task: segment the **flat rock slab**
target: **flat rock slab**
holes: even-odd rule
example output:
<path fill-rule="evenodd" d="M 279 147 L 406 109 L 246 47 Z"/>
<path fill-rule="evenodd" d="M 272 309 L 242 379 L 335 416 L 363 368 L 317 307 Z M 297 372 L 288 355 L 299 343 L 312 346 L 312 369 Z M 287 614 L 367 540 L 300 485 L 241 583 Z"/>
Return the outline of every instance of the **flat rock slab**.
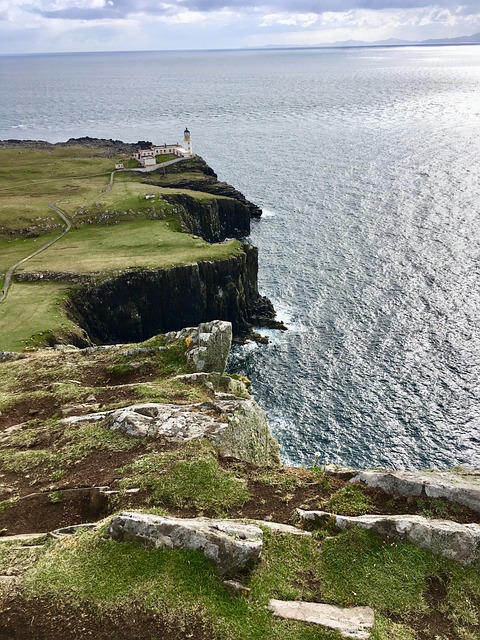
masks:
<path fill-rule="evenodd" d="M 428 549 L 434 553 L 464 565 L 480 566 L 480 524 L 462 524 L 446 520 L 429 519 L 416 515 L 367 515 L 355 517 L 331 514 L 323 511 L 307 511 L 297 510 L 300 517 L 304 522 L 318 523 L 331 521 L 333 518 L 336 527 L 343 530 L 357 526 L 374 531 L 380 535 L 400 539 L 404 539 L 422 548 Z"/>
<path fill-rule="evenodd" d="M 311 537 L 312 536 L 311 532 L 300 529 L 294 526 L 275 522 L 271 521 L 259 520 L 253 520 L 254 524 L 264 527 L 270 530 L 275 533 L 286 534 L 291 535 Z"/>
<path fill-rule="evenodd" d="M 327 604 L 296 601 L 284 601 L 272 599 L 269 603 L 269 608 L 277 617 L 316 624 L 339 631 L 341 635 L 347 638 L 354 638 L 360 640 L 367 640 L 370 636 L 370 631 L 374 624 L 374 611 L 369 607 L 342 608 Z"/>
<path fill-rule="evenodd" d="M 23 543 L 27 544 L 44 539 L 48 536 L 48 532 L 43 533 L 36 533 L 20 534 L 5 536 L 0 536 L 0 543 Z"/>
<path fill-rule="evenodd" d="M 76 425 L 92 423 L 100 423 L 104 428 L 138 438 L 152 437 L 175 443 L 204 438 L 212 442 L 221 455 L 234 457 L 257 465 L 274 465 L 280 463 L 278 442 L 271 436 L 264 412 L 255 401 L 249 398 L 239 398 L 228 396 L 214 401 L 184 405 L 160 403 L 147 403 L 131 405 L 117 410 L 89 414 L 84 416 L 72 416 L 61 420 L 61 424 Z"/>
<path fill-rule="evenodd" d="M 371 470 L 357 471 L 349 481 L 361 483 L 370 487 L 379 488 L 392 495 L 406 497 L 412 496 L 417 497 L 424 496 L 432 498 L 442 498 L 467 507 L 476 512 L 480 513 L 480 470 L 468 470 L 464 470 L 440 472 L 442 471 L 422 472 L 398 471 L 381 471 Z"/>
<path fill-rule="evenodd" d="M 112 518 L 107 532 L 114 541 L 135 541 L 158 548 L 183 549 L 199 550 L 210 560 L 220 575 L 235 574 L 249 569 L 259 560 L 263 545 L 263 532 L 258 526 L 228 521 L 203 518 L 184 519 L 180 518 L 170 518 L 134 512 L 125 512 Z"/>

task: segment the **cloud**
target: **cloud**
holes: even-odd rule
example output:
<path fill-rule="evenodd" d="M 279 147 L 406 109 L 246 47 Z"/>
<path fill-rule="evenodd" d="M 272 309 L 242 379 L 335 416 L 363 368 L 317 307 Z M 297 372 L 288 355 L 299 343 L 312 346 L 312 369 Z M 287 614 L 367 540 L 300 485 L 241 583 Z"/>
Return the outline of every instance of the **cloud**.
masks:
<path fill-rule="evenodd" d="M 281 13 L 276 13 L 264 15 L 261 23 L 260 24 L 261 27 L 270 26 L 274 24 L 290 26 L 300 26 L 306 28 L 316 23 L 320 15 L 313 13 L 291 13 L 283 12 Z"/>
<path fill-rule="evenodd" d="M 480 31 L 480 0 L 366 0 L 0 0 L 0 52 L 70 50 L 133 49 L 140 41 L 142 49 L 175 48 L 226 48 L 272 44 L 319 44 L 338 40 L 359 39 L 370 41 L 391 37 L 422 39 L 463 35 Z"/>
<path fill-rule="evenodd" d="M 171 17 L 189 13 L 194 14 L 226 11 L 233 12 L 238 11 L 243 12 L 248 11 L 263 14 L 262 22 L 268 24 L 277 18 L 277 23 L 286 25 L 301 24 L 307 19 L 309 25 L 314 23 L 314 17 L 326 12 L 341 13 L 353 10 L 369 10 L 373 11 L 395 9 L 403 10 L 424 8 L 433 6 L 458 11 L 464 14 L 475 14 L 479 12 L 478 0 L 464 0 L 461 4 L 454 0 L 388 0 L 263 0 L 178 0 L 171 0 L 167 2 L 158 2 L 154 0 L 32 0 L 26 2 L 22 0 L 13 0 L 7 4 L 20 8 L 24 11 L 38 14 L 47 19 L 86 20 L 95 20 L 130 17 L 137 15 L 145 15 Z"/>

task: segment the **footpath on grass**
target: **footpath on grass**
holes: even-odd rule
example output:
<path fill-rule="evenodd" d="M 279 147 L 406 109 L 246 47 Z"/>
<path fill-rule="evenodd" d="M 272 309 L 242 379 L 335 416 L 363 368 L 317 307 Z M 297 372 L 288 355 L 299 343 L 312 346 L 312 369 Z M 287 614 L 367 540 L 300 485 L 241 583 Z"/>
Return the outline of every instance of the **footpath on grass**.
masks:
<path fill-rule="evenodd" d="M 6 299 L 10 286 L 12 277 L 18 267 L 48 249 L 66 235 L 72 229 L 72 222 L 64 211 L 57 206 L 58 199 L 48 204 L 48 208 L 55 212 L 64 221 L 66 226 L 58 236 L 45 244 L 34 252 L 27 256 L 10 267 L 7 271 L 4 282 L 3 288 L 0 292 L 0 304 Z M 176 158 L 176 159 L 165 162 L 160 165 L 154 165 L 150 167 L 140 168 L 129 168 L 111 171 L 109 183 L 97 196 L 106 195 L 112 188 L 114 183 L 114 174 L 120 171 L 124 172 L 131 171 L 147 173 L 157 170 L 159 166 L 166 167 L 181 162 L 185 158 Z"/>
<path fill-rule="evenodd" d="M 26 257 L 14 264 L 8 269 L 5 277 L 3 289 L 0 293 L 0 304 L 6 299 L 10 286 L 12 277 L 18 267 L 46 250 L 67 234 L 72 229 L 72 222 L 65 212 L 60 209 L 57 205 L 58 200 L 48 203 L 48 208 L 55 212 L 65 223 L 66 226 L 60 234 Z M 111 171 L 110 178 L 108 185 L 97 195 L 103 195 L 107 193 L 112 189 L 114 180 L 114 175 L 117 171 Z"/>

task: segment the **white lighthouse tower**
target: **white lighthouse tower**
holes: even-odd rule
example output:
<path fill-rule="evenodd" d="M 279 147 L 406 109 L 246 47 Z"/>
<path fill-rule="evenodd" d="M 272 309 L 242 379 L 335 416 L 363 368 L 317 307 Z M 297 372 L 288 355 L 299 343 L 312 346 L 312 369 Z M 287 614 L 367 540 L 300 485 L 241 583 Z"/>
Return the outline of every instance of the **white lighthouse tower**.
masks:
<path fill-rule="evenodd" d="M 187 152 L 187 157 L 191 157 L 192 155 L 191 136 L 190 132 L 188 128 L 185 128 L 184 135 L 184 147 Z"/>

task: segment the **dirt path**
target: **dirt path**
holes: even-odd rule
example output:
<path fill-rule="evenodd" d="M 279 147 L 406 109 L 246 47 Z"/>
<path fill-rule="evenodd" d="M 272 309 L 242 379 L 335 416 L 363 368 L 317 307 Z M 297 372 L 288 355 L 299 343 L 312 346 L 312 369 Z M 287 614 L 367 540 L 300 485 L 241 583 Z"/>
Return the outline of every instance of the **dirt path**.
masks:
<path fill-rule="evenodd" d="M 65 212 L 60 209 L 56 203 L 60 200 L 56 200 L 48 204 L 48 208 L 55 212 L 65 223 L 66 226 L 58 236 L 51 240 L 41 247 L 9 268 L 6 274 L 2 291 L 0 293 L 0 304 L 5 300 L 10 287 L 12 276 L 18 267 L 47 249 L 67 234 L 72 229 L 72 222 Z M 106 194 L 112 189 L 114 182 L 114 176 L 117 171 L 111 171 L 110 178 L 108 185 L 98 194 L 100 196 Z"/>

